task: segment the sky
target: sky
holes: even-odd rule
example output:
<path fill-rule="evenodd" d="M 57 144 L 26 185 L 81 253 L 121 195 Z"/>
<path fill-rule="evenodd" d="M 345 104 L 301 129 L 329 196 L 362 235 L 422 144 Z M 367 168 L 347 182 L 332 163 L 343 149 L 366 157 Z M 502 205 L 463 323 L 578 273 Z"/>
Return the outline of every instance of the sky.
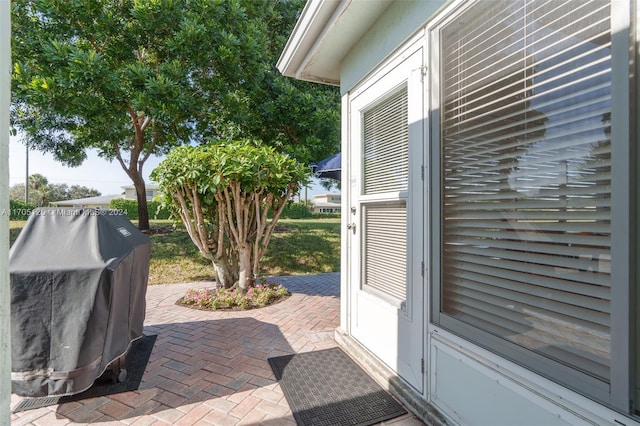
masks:
<path fill-rule="evenodd" d="M 132 185 L 131 181 L 121 167 L 117 160 L 111 163 L 99 157 L 95 151 L 88 152 L 88 157 L 80 167 L 68 167 L 58 162 L 49 154 L 44 154 L 38 151 L 29 150 L 29 175 L 39 173 L 46 177 L 51 184 L 79 185 L 97 189 L 102 195 L 123 194 L 122 186 Z M 26 148 L 19 138 L 11 136 L 10 141 L 10 152 L 9 162 L 10 186 L 20 183 L 24 184 L 26 176 Z M 152 156 L 146 162 L 142 171 L 146 184 L 151 182 L 149 175 L 156 166 L 161 162 L 163 158 Z M 312 200 L 315 195 L 324 194 L 328 192 L 314 180 L 307 190 L 307 199 Z M 304 190 L 301 197 L 304 199 Z"/>

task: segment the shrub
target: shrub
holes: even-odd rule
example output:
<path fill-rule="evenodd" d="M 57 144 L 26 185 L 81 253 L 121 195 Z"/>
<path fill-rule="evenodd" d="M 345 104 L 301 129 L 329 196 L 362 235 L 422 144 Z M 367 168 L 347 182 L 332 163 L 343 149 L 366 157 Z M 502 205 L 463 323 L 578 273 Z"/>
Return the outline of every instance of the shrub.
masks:
<path fill-rule="evenodd" d="M 10 220 L 27 220 L 29 215 L 36 207 L 32 204 L 28 203 L 19 200 L 11 199 L 10 202 Z"/>
<path fill-rule="evenodd" d="M 311 218 L 312 214 L 308 206 L 303 203 L 290 202 L 286 205 L 282 211 L 281 218 L 290 219 L 298 219 Z"/>
<path fill-rule="evenodd" d="M 132 220 L 138 219 L 137 200 L 119 198 L 111 200 L 109 208 L 117 210 L 124 211 L 127 217 Z M 148 201 L 148 206 L 149 218 L 154 220 L 165 219 L 171 219 L 171 212 L 159 202 L 151 200 L 153 201 Z"/>
<path fill-rule="evenodd" d="M 332 219 L 337 218 L 338 220 L 341 216 L 341 214 L 340 213 L 312 213 L 312 218 L 317 219 Z"/>
<path fill-rule="evenodd" d="M 182 146 L 171 151 L 152 173 L 151 178 L 159 184 L 165 205 L 178 214 L 193 242 L 203 256 L 211 261 L 218 281 L 225 289 L 235 285 L 245 293 L 259 273 L 259 262 L 266 250 L 279 218 L 288 201 L 300 182 L 306 181 L 309 169 L 292 158 L 256 140 L 239 140 L 235 141 L 214 141 L 210 144 L 197 146 Z M 269 209 L 274 215 L 268 220 Z"/>

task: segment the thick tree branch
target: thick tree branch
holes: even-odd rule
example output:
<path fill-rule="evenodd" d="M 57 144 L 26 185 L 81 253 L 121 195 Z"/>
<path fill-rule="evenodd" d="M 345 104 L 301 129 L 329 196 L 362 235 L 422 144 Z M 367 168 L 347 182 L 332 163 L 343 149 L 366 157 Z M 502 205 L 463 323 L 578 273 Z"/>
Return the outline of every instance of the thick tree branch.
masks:
<path fill-rule="evenodd" d="M 232 235 L 236 243 L 240 241 L 238 229 L 234 225 L 231 196 L 230 196 L 228 188 L 224 188 L 223 191 L 224 197 L 224 201 L 223 206 L 226 207 L 227 217 L 227 224 L 231 232 L 230 238 Z"/>
<path fill-rule="evenodd" d="M 174 200 L 177 200 L 181 207 L 180 214 L 182 220 L 192 241 L 196 246 L 202 255 L 210 259 L 211 255 L 200 239 L 196 237 L 199 235 L 194 228 L 194 224 L 197 228 L 196 218 L 189 215 L 189 211 L 194 212 L 194 206 L 192 202 L 192 208 L 190 209 L 184 197 L 183 190 L 180 190 L 173 193 Z"/>
<path fill-rule="evenodd" d="M 142 167 L 140 164 L 144 164 L 146 161 L 150 156 L 155 148 L 156 144 L 157 136 L 157 132 L 155 119 L 153 120 L 152 121 L 152 136 L 151 143 L 144 156 L 139 162 L 139 170 L 141 171 Z"/>
<path fill-rule="evenodd" d="M 116 158 L 117 158 L 121 166 L 126 173 L 131 178 L 130 172 L 129 169 L 123 159 L 122 156 L 120 148 L 117 142 L 113 142 L 113 146 L 115 150 L 116 154 Z"/>
<path fill-rule="evenodd" d="M 148 125 L 152 120 L 153 119 L 149 116 L 145 116 L 144 114 L 140 114 L 138 119 L 143 121 L 140 125 L 140 131 L 143 132 L 145 131 Z"/>
<path fill-rule="evenodd" d="M 266 229 L 265 235 L 262 240 L 260 256 L 261 258 L 267 246 L 274 231 L 276 223 L 281 215 L 283 210 L 286 205 L 286 201 L 292 196 L 295 189 L 295 185 L 290 185 L 285 196 L 279 200 L 280 204 L 277 210 L 273 212 L 273 216 L 269 224 Z"/>

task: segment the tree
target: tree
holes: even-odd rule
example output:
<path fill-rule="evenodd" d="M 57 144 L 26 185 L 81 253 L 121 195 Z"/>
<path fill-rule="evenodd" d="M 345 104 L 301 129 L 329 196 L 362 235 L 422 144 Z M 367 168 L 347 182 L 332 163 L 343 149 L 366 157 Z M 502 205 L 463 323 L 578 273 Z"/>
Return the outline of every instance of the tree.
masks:
<path fill-rule="evenodd" d="M 203 122 L 211 133 L 221 138 L 248 138 L 259 139 L 305 163 L 317 161 L 340 151 L 340 94 L 338 88 L 293 79 L 283 76 L 275 66 L 293 28 L 300 11 L 305 4 L 305 0 L 272 1 L 273 10 L 268 13 L 269 18 L 266 22 L 269 40 L 262 54 L 263 70 L 260 76 L 248 76 L 248 80 L 230 87 L 215 115 L 211 115 Z M 209 88 L 211 82 L 206 75 L 199 83 L 204 88 Z"/>
<path fill-rule="evenodd" d="M 65 183 L 60 184 L 48 184 L 46 188 L 46 196 L 48 201 L 52 202 L 65 200 L 72 199 L 68 197 L 69 186 Z"/>
<path fill-rule="evenodd" d="M 228 138 L 258 138 L 305 163 L 336 151 L 339 139 L 339 94 L 335 88 L 320 87 L 283 78 L 274 65 L 302 5 L 302 0 L 148 1 L 122 0 L 85 1 L 81 0 L 13 0 L 13 27 L 12 124 L 24 134 L 31 147 L 48 152 L 67 165 L 78 165 L 85 159 L 85 149 L 96 148 L 102 157 L 118 162 L 135 185 L 138 202 L 140 229 L 148 229 L 148 213 L 143 168 L 150 155 L 167 153 L 181 144 Z"/>
<path fill-rule="evenodd" d="M 93 188 L 89 188 L 85 186 L 76 185 L 72 185 L 68 190 L 65 199 L 69 200 L 74 199 L 86 198 L 93 197 L 97 197 L 101 195 L 100 191 Z"/>
<path fill-rule="evenodd" d="M 78 185 L 73 185 L 69 187 L 65 182 L 61 184 L 49 184 L 46 188 L 46 195 L 49 202 L 70 200 L 101 196 L 101 194 L 98 190 L 84 186 Z"/>
<path fill-rule="evenodd" d="M 44 191 L 49 183 L 47 178 L 41 174 L 31 174 L 33 175 L 29 175 L 28 181 L 29 183 L 29 187 L 37 191 Z"/>
<path fill-rule="evenodd" d="M 25 185 L 23 184 L 18 184 L 11 186 L 9 189 L 9 199 L 12 200 L 17 200 L 24 201 L 25 199 Z"/>
<path fill-rule="evenodd" d="M 227 288 L 234 286 L 245 292 L 259 273 L 259 262 L 265 251 L 283 209 L 301 181 L 308 175 L 308 169 L 289 156 L 277 152 L 274 148 L 245 140 L 198 146 L 184 146 L 176 149 L 152 172 L 152 178 L 158 182 L 165 202 L 183 222 L 192 240 L 202 255 L 211 260 L 220 284 Z"/>
<path fill-rule="evenodd" d="M 30 201 L 36 206 L 45 206 L 48 202 L 46 195 L 46 188 L 48 184 L 48 179 L 40 174 L 34 174 L 29 176 L 28 180 L 29 184 Z"/>
<path fill-rule="evenodd" d="M 51 184 L 46 177 L 40 174 L 34 174 L 29 176 L 29 193 L 32 204 L 37 207 L 45 206 L 54 201 L 60 201 L 90 197 L 99 196 L 102 194 L 96 189 L 78 185 L 72 185 L 70 188 L 66 183 L 58 184 Z M 10 187 L 9 197 L 13 200 L 24 200 L 25 196 L 25 184 L 17 184 Z"/>
<path fill-rule="evenodd" d="M 239 52 L 238 46 L 247 47 L 258 32 L 236 2 L 181 1 L 143 2 L 128 0 L 82 1 L 52 0 L 47 1 L 17 0 L 13 2 L 13 56 L 16 60 L 14 67 L 12 91 L 13 98 L 12 123 L 25 134 L 31 147 L 52 153 L 59 160 L 68 165 L 79 165 L 84 159 L 87 148 L 97 148 L 101 156 L 118 162 L 135 185 L 138 202 L 140 229 L 149 229 L 143 166 L 150 155 L 163 153 L 189 140 L 194 129 L 194 117 L 205 100 L 194 83 L 196 73 L 217 73 L 216 60 L 227 61 L 226 55 L 241 64 L 246 55 L 251 55 L 254 51 Z M 200 20 L 194 23 L 194 17 L 202 13 L 211 18 L 204 27 Z"/>

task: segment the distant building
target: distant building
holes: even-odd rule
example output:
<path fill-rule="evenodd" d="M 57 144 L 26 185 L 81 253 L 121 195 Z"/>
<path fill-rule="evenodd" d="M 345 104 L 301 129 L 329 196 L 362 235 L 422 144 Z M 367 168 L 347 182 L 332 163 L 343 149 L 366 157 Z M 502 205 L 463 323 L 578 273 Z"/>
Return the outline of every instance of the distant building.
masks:
<path fill-rule="evenodd" d="M 129 185 L 127 186 L 123 186 L 124 192 L 123 194 L 116 194 L 101 196 L 52 202 L 49 204 L 55 207 L 96 208 L 108 209 L 110 205 L 111 200 L 121 198 L 133 200 L 137 199 L 134 185 Z M 159 189 L 158 185 L 152 184 L 146 184 L 146 197 L 149 202 L 158 194 Z"/>
<path fill-rule="evenodd" d="M 146 184 L 146 195 L 147 201 L 151 201 L 159 192 L 159 187 L 155 184 Z M 122 186 L 125 191 L 123 198 L 128 199 L 137 199 L 134 185 Z"/>
<path fill-rule="evenodd" d="M 316 195 L 314 198 L 315 200 L 312 205 L 311 209 L 313 213 L 341 213 L 341 194 L 335 193 L 326 194 Z"/>
<path fill-rule="evenodd" d="M 108 209 L 110 204 L 111 200 L 120 198 L 124 197 L 120 194 L 113 194 L 111 195 L 99 196 L 68 200 L 50 202 L 50 205 L 54 207 L 67 208 L 65 207 L 80 208 L 91 208 Z"/>

